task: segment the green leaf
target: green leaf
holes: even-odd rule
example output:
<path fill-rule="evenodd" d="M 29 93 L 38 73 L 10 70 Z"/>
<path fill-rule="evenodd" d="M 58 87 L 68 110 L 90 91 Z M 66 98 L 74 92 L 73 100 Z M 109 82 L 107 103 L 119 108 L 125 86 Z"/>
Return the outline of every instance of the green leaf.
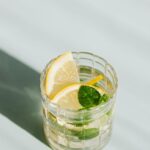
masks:
<path fill-rule="evenodd" d="M 101 101 L 104 102 L 108 102 L 108 101 L 110 98 L 108 95 L 104 94 L 103 95 L 101 98 Z"/>
<path fill-rule="evenodd" d="M 99 135 L 99 129 L 97 128 L 91 128 L 87 129 L 83 129 L 80 131 L 68 129 L 64 130 L 65 135 L 74 136 L 78 137 L 80 140 L 87 140 L 95 137 Z"/>
<path fill-rule="evenodd" d="M 97 128 L 91 128 L 87 129 L 83 129 L 81 132 L 77 133 L 79 134 L 77 135 L 80 140 L 87 140 L 95 137 L 99 135 L 99 129 Z"/>
<path fill-rule="evenodd" d="M 80 117 L 75 119 L 75 121 L 74 119 L 75 123 L 71 123 L 74 125 L 78 127 L 82 127 L 81 126 L 89 124 L 91 121 L 91 115 L 87 113 L 83 113 L 83 114 L 79 116 Z M 85 107 L 85 109 L 86 109 L 86 108 Z"/>
<path fill-rule="evenodd" d="M 111 108 L 106 114 L 111 117 L 113 113 L 113 108 Z"/>
<path fill-rule="evenodd" d="M 52 114 L 49 114 L 50 119 L 49 117 L 51 123 L 50 126 L 52 130 L 57 130 L 57 131 L 62 133 L 66 135 L 64 136 L 75 136 L 79 138 L 81 140 L 87 140 L 95 137 L 99 135 L 99 129 L 95 128 L 91 128 L 87 129 L 82 128 L 81 126 L 81 129 L 79 124 L 79 130 L 71 129 L 68 128 L 64 126 L 59 124 L 56 119 L 53 118 Z M 83 125 L 84 124 L 80 125 L 83 126 Z"/>
<path fill-rule="evenodd" d="M 83 85 L 82 85 L 79 90 L 78 95 L 79 102 L 82 106 L 87 108 L 92 107 L 98 105 L 101 101 L 101 94 L 94 88 L 89 86 Z"/>

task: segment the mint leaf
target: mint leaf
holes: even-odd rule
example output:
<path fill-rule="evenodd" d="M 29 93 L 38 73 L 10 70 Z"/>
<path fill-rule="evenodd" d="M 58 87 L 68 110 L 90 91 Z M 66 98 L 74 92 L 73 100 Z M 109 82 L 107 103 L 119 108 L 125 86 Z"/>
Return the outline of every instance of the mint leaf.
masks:
<path fill-rule="evenodd" d="M 101 98 L 101 101 L 104 102 L 108 102 L 108 101 L 110 98 L 108 95 L 104 94 L 103 95 Z"/>
<path fill-rule="evenodd" d="M 91 118 L 92 119 L 90 114 L 85 113 L 81 115 L 80 115 L 78 119 L 77 117 L 74 121 L 76 122 L 70 124 L 77 126 L 75 127 L 81 127 L 81 126 L 89 124 L 91 122 Z M 85 109 L 86 109 L 86 108 L 85 107 Z"/>
<path fill-rule="evenodd" d="M 100 104 L 101 100 L 100 97 L 101 99 L 101 94 L 94 88 L 89 86 L 83 85 L 79 88 L 78 96 L 79 102 L 82 106 L 87 108 L 95 106 L 99 104 Z"/>
<path fill-rule="evenodd" d="M 99 135 L 99 129 L 97 128 L 92 128 L 80 130 L 79 131 L 65 128 L 65 130 L 62 130 L 65 135 L 74 136 L 78 137 L 80 140 L 87 140 L 95 137 Z M 60 128 L 63 129 L 63 128 L 64 127 Z"/>
<path fill-rule="evenodd" d="M 112 116 L 113 112 L 113 108 L 112 108 L 106 113 L 108 116 Z"/>
<path fill-rule="evenodd" d="M 80 132 L 77 134 L 78 138 L 81 140 L 87 140 L 95 137 L 99 135 L 99 129 L 97 128 L 90 128 L 88 129 L 84 129 Z"/>
<path fill-rule="evenodd" d="M 99 135 L 99 129 L 95 128 L 84 129 L 81 127 L 80 129 L 80 125 L 82 126 L 83 124 L 79 124 L 79 130 L 71 129 L 68 128 L 64 126 L 59 124 L 56 119 L 53 118 L 52 114 L 49 114 L 49 118 L 51 122 L 50 126 L 52 130 L 56 130 L 61 133 L 64 134 L 66 135 L 64 136 L 75 136 L 81 140 L 87 140 L 95 137 Z M 84 121 L 83 123 L 85 123 Z"/>

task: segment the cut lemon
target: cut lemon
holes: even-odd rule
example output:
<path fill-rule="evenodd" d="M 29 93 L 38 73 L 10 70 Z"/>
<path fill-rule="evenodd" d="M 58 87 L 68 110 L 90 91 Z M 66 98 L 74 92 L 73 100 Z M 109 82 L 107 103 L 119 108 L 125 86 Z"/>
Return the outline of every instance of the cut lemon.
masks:
<path fill-rule="evenodd" d="M 79 102 L 78 97 L 78 91 L 81 85 L 82 84 L 73 84 L 69 86 L 68 86 L 60 91 L 53 99 L 53 103 L 56 104 L 62 108 L 65 109 L 78 110 L 82 108 L 82 106 Z"/>
<path fill-rule="evenodd" d="M 65 53 L 56 58 L 49 67 L 46 73 L 45 88 L 46 93 L 50 98 L 51 100 L 58 92 L 59 91 L 65 87 L 71 84 L 79 82 L 79 76 L 77 67 L 75 61 L 73 59 L 72 53 L 70 52 L 65 52 Z"/>
<path fill-rule="evenodd" d="M 56 96 L 54 97 L 52 102 L 55 104 L 56 104 L 62 108 L 65 109 L 78 110 L 84 107 L 79 103 L 78 94 L 78 92 L 81 85 L 82 87 L 82 84 L 78 83 L 75 84 L 73 84 L 66 87 L 59 92 L 58 92 Z M 102 94 L 104 94 L 104 91 L 100 88 L 90 85 L 87 85 L 96 89 Z"/>
<path fill-rule="evenodd" d="M 103 75 L 99 75 L 89 81 L 86 82 L 86 85 L 92 85 L 102 80 L 103 80 Z"/>

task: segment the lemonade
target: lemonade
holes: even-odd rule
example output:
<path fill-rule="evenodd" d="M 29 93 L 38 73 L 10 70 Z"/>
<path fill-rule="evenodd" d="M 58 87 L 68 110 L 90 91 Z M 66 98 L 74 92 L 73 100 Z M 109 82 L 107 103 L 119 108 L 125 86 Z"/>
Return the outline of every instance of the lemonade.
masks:
<path fill-rule="evenodd" d="M 113 116 L 115 100 L 115 96 L 117 85 L 117 80 L 115 72 L 113 68 L 103 59 L 97 56 L 90 53 L 82 52 L 66 52 L 53 60 L 47 65 L 41 76 L 41 88 L 43 99 L 43 106 L 44 132 L 47 140 L 49 144 L 53 150 L 99 150 L 103 148 L 109 140 L 111 132 Z"/>

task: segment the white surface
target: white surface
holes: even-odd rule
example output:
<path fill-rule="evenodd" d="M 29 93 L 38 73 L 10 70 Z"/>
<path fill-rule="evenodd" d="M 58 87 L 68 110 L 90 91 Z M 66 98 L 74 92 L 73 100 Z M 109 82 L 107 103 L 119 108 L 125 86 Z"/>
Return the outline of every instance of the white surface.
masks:
<path fill-rule="evenodd" d="M 16 125 L 0 114 L 0 144 L 1 150 L 32 150 L 34 149 L 49 150 L 49 148 L 40 142 L 35 138 L 34 138 L 28 133 L 27 132 Z"/>
<path fill-rule="evenodd" d="M 150 26 L 150 1 L 146 0 L 104 0 L 106 1 L 92 0 L 38 0 L 0 0 L 0 48 L 2 48 L 8 53 L 38 71 L 40 71 L 50 59 L 56 56 L 66 50 L 75 50 L 89 51 L 97 54 L 107 59 L 115 68 L 117 72 L 119 80 L 119 86 L 117 100 L 117 107 L 113 135 L 111 141 L 105 150 L 146 150 L 150 149 L 150 93 Z M 0 131 L 0 146 L 2 149 L 9 150 L 16 149 L 14 150 L 34 149 L 33 145 L 39 149 L 45 150 L 48 148 L 42 147 L 41 143 L 36 141 L 32 136 L 27 148 L 25 142 L 28 138 L 26 133 L 20 134 L 22 129 L 14 126 L 13 129 L 10 127 L 10 132 L 6 130 L 12 123 L 7 120 L 3 122 L 4 118 L 0 116 L 0 128 L 4 129 Z M 20 138 L 21 148 L 10 138 L 8 138 L 14 130 L 18 135 L 14 135 L 13 139 L 17 136 Z"/>

